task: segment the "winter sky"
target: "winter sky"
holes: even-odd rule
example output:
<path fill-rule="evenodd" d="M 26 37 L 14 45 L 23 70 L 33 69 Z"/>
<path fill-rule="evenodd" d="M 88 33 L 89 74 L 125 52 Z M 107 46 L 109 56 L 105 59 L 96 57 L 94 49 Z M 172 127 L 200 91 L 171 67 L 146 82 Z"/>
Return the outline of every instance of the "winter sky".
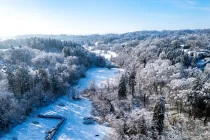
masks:
<path fill-rule="evenodd" d="M 90 34 L 97 33 L 101 34 L 108 33 L 120 33 L 141 30 L 160 30 L 167 29 L 165 30 L 184 29 L 195 29 L 210 28 L 210 0 L 0 0 L 0 36 L 11 36 L 23 34 Z"/>

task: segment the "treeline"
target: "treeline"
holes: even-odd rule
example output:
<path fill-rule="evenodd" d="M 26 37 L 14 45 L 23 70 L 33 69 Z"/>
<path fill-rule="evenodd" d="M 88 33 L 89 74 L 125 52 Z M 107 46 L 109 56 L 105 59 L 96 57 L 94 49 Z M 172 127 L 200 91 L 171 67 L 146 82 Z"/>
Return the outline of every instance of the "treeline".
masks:
<path fill-rule="evenodd" d="M 45 38 L 51 38 L 63 40 L 69 40 L 82 44 L 95 45 L 95 42 L 99 42 L 99 44 L 111 44 L 124 43 L 129 41 L 140 40 L 145 40 L 159 38 L 159 39 L 164 38 L 171 38 L 176 36 L 180 36 L 184 37 L 188 35 L 205 35 L 209 36 L 210 30 L 210 29 L 202 29 L 192 30 L 189 29 L 185 30 L 178 30 L 170 31 L 172 30 L 154 31 L 142 31 L 130 32 L 122 34 L 110 34 L 100 35 L 96 34 L 92 35 L 67 35 L 63 34 L 59 35 L 28 35 L 18 36 L 15 38 L 20 39 L 24 39 L 36 36 L 38 37 Z"/>
<path fill-rule="evenodd" d="M 63 41 L 51 38 L 48 39 L 40 38 L 35 37 L 35 38 L 26 39 L 26 42 L 27 46 L 32 48 L 41 50 L 45 50 L 49 51 L 54 49 L 58 51 L 63 51 L 61 50 L 65 47 L 75 48 L 79 47 L 77 48 L 81 47 L 81 45 L 73 42 L 71 41 Z"/>
<path fill-rule="evenodd" d="M 134 47 L 132 44 L 133 41 L 127 42 L 127 44 L 125 45 L 114 44 L 112 49 L 117 51 L 119 54 L 117 58 L 112 60 L 114 61 L 121 66 L 129 64 L 133 64 L 131 63 L 130 63 L 133 59 L 139 61 L 144 63 L 155 60 L 158 57 L 164 57 L 167 59 L 171 60 L 173 64 L 180 62 L 185 66 L 187 67 L 191 66 L 195 66 L 196 61 L 207 56 L 209 56 L 209 52 L 203 53 L 198 54 L 200 55 L 194 55 L 193 51 L 196 52 L 196 51 L 200 52 L 205 51 L 203 50 L 208 51 L 210 46 L 210 38 L 208 34 L 204 33 L 205 34 L 188 34 L 184 36 L 177 36 L 177 35 L 169 37 L 157 38 L 152 39 L 140 40 L 135 41 L 136 45 Z M 127 57 L 131 54 L 133 54 L 133 56 L 128 59 L 124 59 L 123 57 Z M 109 47 L 109 45 L 104 45 L 104 48 Z"/>
<path fill-rule="evenodd" d="M 104 58 L 91 53 L 85 49 L 79 44 L 68 41 L 62 41 L 54 39 L 31 38 L 26 40 L 27 44 L 26 46 L 20 45 L 17 47 L 11 46 L 8 50 L 1 52 L 1 58 L 0 65 L 1 69 L 0 74 L 0 131 L 6 130 L 20 122 L 24 120 L 26 115 L 29 115 L 33 108 L 48 104 L 60 96 L 65 94 L 70 84 L 71 85 L 75 85 L 79 79 L 85 77 L 85 73 L 89 68 L 94 67 L 106 67 L 106 62 Z"/>

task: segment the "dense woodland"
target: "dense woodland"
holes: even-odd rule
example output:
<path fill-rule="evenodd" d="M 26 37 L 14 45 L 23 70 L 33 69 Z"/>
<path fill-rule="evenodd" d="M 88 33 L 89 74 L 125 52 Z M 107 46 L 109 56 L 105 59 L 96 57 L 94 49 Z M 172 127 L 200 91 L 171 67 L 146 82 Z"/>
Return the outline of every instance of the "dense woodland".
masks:
<path fill-rule="evenodd" d="M 79 44 L 69 41 L 63 41 L 55 39 L 31 38 L 30 39 L 20 40 L 7 40 L 1 43 L 4 44 L 10 44 L 10 47 L 6 47 L 5 46 L 6 50 L 1 51 L 0 58 L 0 69 L 1 67 L 0 76 L 0 131 L 7 131 L 9 128 L 22 122 L 31 111 L 36 108 L 41 106 L 46 105 L 53 101 L 57 98 L 65 94 L 70 85 L 75 85 L 80 78 L 84 78 L 86 70 L 92 67 L 106 67 L 106 62 L 104 58 L 88 51 Z"/>
<path fill-rule="evenodd" d="M 209 30 L 183 30 L 179 31 L 146 32 L 145 38 L 137 38 L 121 43 L 121 39 L 117 39 L 108 43 L 103 43 L 95 47 L 95 49 L 113 50 L 119 55 L 111 60 L 116 64 L 126 69 L 126 71 L 122 77 L 118 78 L 118 82 L 107 81 L 107 86 L 103 89 L 91 88 L 83 93 L 93 99 L 94 105 L 92 113 L 102 118 L 102 122 L 105 122 L 112 127 L 116 128 L 117 134 L 107 139 L 158 139 L 175 140 L 185 139 L 206 140 L 210 139 L 209 134 L 210 128 L 209 123 L 210 113 L 210 86 L 209 73 L 210 63 L 208 65 L 210 53 L 209 49 L 210 43 L 210 39 Z M 199 60 L 204 60 L 205 64 L 198 65 Z M 135 35 L 136 33 L 128 33 Z"/>
<path fill-rule="evenodd" d="M 69 84 L 75 84 L 78 79 L 85 76 L 85 71 L 92 66 L 102 67 L 107 65 L 103 57 L 98 56 L 85 50 L 81 45 L 88 47 L 92 47 L 93 50 L 109 50 L 118 53 L 117 57 L 110 59 L 117 66 L 126 69 L 125 73 L 115 81 L 108 81 L 104 88 L 98 88 L 92 83 L 89 89 L 83 91 L 83 95 L 87 96 L 92 99 L 93 103 L 92 114 L 102 118 L 98 121 L 116 129 L 116 133 L 106 139 L 119 139 L 132 140 L 145 139 L 178 140 L 183 139 L 202 140 L 206 140 L 210 139 L 209 135 L 210 129 L 209 121 L 210 115 L 210 64 L 208 64 L 210 53 L 210 28 L 203 30 L 188 30 L 166 31 L 143 31 L 121 34 L 94 35 L 84 36 L 56 35 L 58 36 L 36 35 L 43 38 L 37 38 L 25 39 L 33 35 L 22 36 L 18 36 L 16 40 L 7 40 L 7 45 L 11 46 L 9 50 L 1 53 L 1 62 L 2 68 L 0 80 L 1 87 L 0 124 L 1 130 L 24 119 L 24 116 L 30 113 L 34 107 L 42 105 L 59 96 L 64 93 Z M 199 60 L 204 60 L 203 65 L 198 65 Z M 5 40 L 1 45 L 5 47 Z M 56 39 L 43 39 L 51 37 Z M 76 43 L 70 42 L 75 41 Z"/>

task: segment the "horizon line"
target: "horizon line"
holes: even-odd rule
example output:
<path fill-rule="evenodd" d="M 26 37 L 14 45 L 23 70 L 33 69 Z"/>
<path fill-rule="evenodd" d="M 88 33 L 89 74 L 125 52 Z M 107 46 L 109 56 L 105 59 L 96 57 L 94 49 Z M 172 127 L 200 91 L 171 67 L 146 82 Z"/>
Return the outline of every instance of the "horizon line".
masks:
<path fill-rule="evenodd" d="M 108 33 L 94 33 L 84 34 L 86 33 L 82 34 L 69 34 L 65 33 L 49 34 L 45 33 L 47 34 L 43 33 L 45 34 L 40 33 L 24 34 L 13 35 L 9 36 L 0 36 L 0 40 L 1 39 L 7 38 L 6 39 L 19 37 L 22 36 L 32 36 L 41 35 L 45 36 L 49 35 L 60 36 L 64 35 L 65 36 L 84 36 L 99 35 L 101 36 L 106 35 L 112 34 L 114 35 L 118 35 L 130 33 L 139 32 L 156 32 L 171 31 L 177 31 L 192 30 L 210 30 L 210 28 L 187 28 L 183 29 L 165 29 L 157 30 L 159 29 L 152 30 L 154 29 L 150 30 L 138 30 L 125 32 L 119 33 L 110 32 Z"/>

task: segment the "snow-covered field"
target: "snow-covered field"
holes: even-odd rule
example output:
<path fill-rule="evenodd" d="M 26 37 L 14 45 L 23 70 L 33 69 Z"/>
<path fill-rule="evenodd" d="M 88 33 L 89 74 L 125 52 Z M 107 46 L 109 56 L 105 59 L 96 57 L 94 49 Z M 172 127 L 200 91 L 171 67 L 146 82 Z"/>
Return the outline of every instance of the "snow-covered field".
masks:
<path fill-rule="evenodd" d="M 30 117 L 28 117 L 26 121 L 12 129 L 10 133 L 6 134 L 1 140 L 10 140 L 16 138 L 19 140 L 40 140 L 44 139 L 46 131 L 57 125 L 58 120 L 50 119 L 45 119 L 34 117 L 40 113 L 43 114 L 56 114 L 64 116 L 66 119 L 65 123 L 62 126 L 60 130 L 56 134 L 55 139 L 62 140 L 69 140 L 67 139 L 76 140 L 98 140 L 103 139 L 104 135 L 112 132 L 112 128 L 106 127 L 107 126 L 97 124 L 93 125 L 83 125 L 83 118 L 86 117 L 91 116 L 90 112 L 91 110 L 91 103 L 88 99 L 84 98 L 78 101 L 70 100 L 67 96 L 63 96 L 65 97 L 60 98 L 54 103 L 40 109 L 32 113 Z M 86 78 L 80 80 L 78 84 L 75 88 L 81 91 L 89 86 L 89 84 L 93 79 L 97 86 L 101 86 L 101 84 L 109 78 L 113 78 L 119 75 L 123 70 L 124 69 L 118 69 L 114 68 L 110 70 L 106 68 L 93 68 L 89 70 L 88 69 Z M 33 124 L 36 120 L 39 124 Z"/>
<path fill-rule="evenodd" d="M 100 55 L 104 57 L 108 60 L 109 60 L 113 57 L 116 57 L 117 55 L 115 52 L 111 51 L 100 50 L 96 49 L 94 50 L 95 47 L 93 46 L 82 46 L 91 52 L 96 53 L 94 54 Z"/>
<path fill-rule="evenodd" d="M 110 51 L 98 50 L 93 50 L 95 51 L 90 51 L 92 52 L 105 57 L 108 61 L 109 59 L 110 61 L 111 57 L 115 57 L 118 55 L 114 52 Z"/>

